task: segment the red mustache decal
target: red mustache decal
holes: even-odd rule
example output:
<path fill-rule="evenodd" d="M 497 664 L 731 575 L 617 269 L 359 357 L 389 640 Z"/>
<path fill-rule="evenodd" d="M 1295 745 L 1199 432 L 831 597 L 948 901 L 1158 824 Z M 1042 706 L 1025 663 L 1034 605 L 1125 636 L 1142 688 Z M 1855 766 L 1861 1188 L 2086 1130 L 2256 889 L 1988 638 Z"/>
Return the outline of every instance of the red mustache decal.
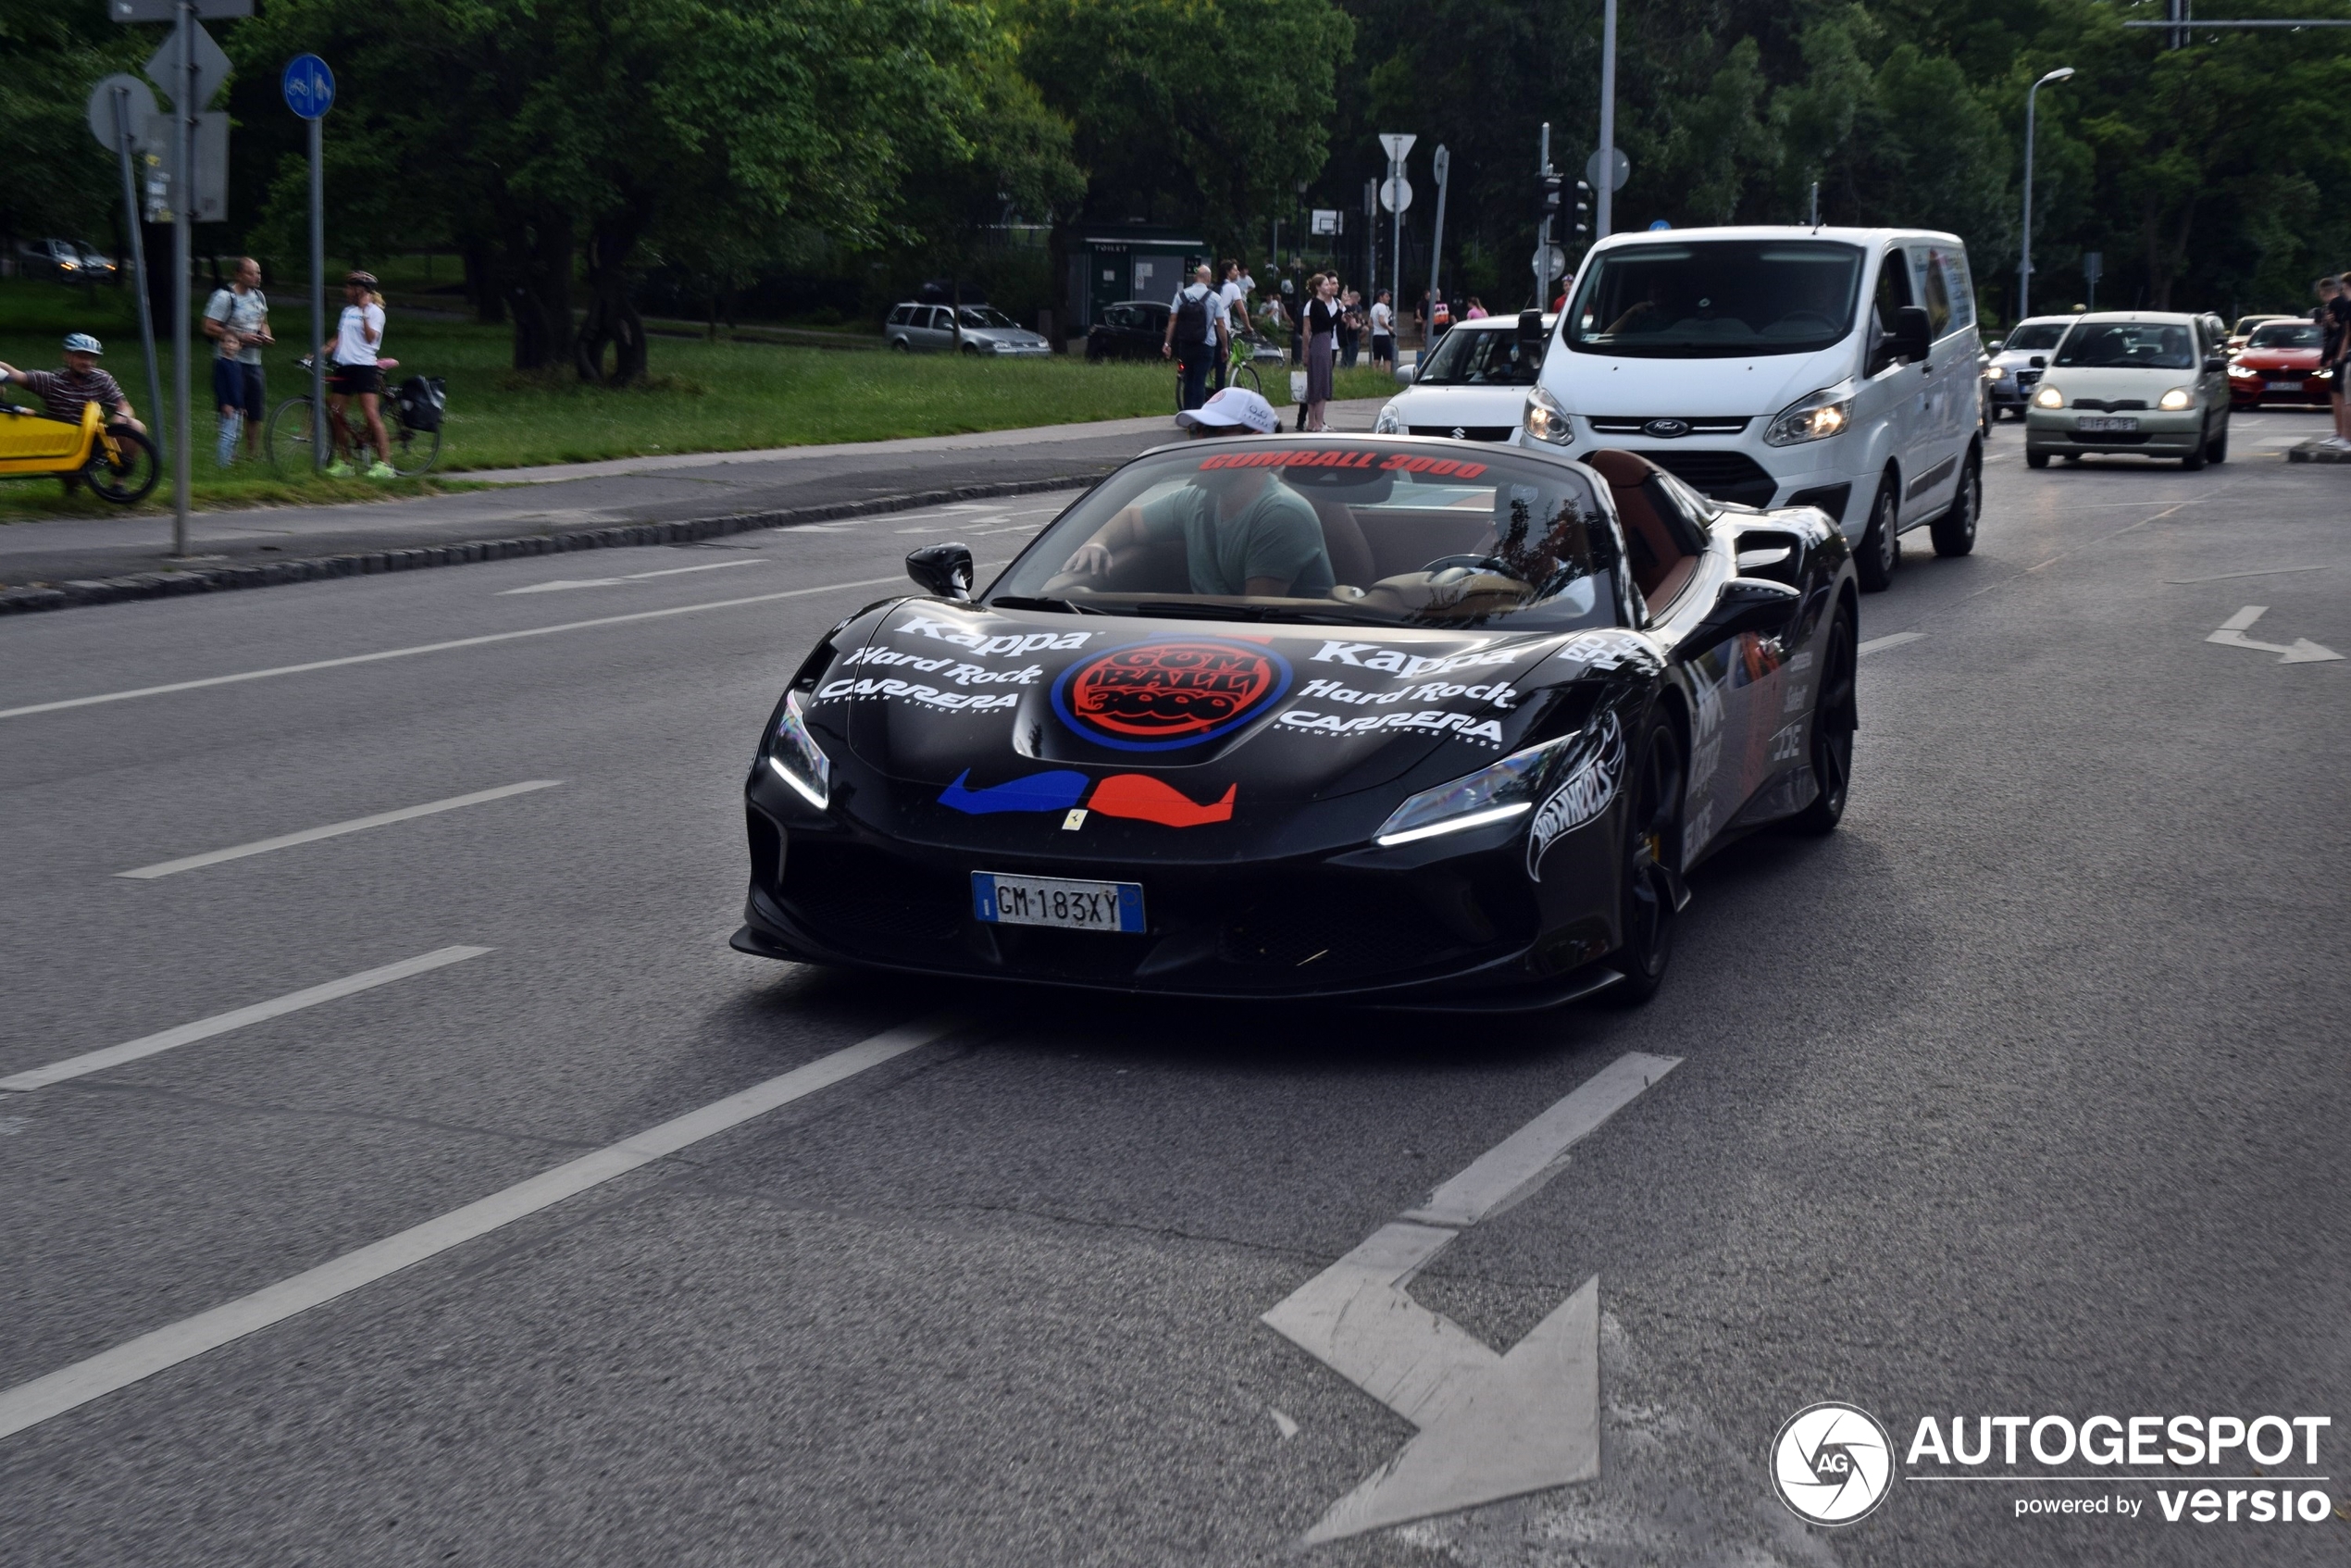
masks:
<path fill-rule="evenodd" d="M 1171 786 L 1150 775 L 1111 775 L 1100 780 L 1087 804 L 1089 811 L 1111 816 L 1145 820 L 1175 828 L 1188 828 L 1231 820 L 1238 785 L 1229 786 L 1220 801 L 1202 806 Z"/>

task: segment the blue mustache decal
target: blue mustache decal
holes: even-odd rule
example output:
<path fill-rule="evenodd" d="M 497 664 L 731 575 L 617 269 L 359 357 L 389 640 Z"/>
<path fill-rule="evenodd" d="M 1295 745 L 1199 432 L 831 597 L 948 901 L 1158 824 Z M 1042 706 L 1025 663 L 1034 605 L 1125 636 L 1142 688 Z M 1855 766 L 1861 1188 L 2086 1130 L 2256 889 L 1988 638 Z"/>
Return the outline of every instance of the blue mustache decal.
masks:
<path fill-rule="evenodd" d="M 943 790 L 938 800 L 943 805 L 973 815 L 1018 811 L 1030 813 L 1064 811 L 1076 806 L 1089 782 L 1086 774 L 1074 770 L 1057 770 L 1039 773 L 978 790 L 967 790 L 968 768 Z"/>

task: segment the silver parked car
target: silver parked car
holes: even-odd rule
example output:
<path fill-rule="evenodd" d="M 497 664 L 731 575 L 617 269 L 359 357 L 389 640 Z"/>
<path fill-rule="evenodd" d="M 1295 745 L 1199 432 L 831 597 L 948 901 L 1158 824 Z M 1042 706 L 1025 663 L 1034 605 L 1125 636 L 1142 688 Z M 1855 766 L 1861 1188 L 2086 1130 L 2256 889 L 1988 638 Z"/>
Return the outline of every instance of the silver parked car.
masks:
<path fill-rule="evenodd" d="M 959 345 L 964 353 L 974 355 L 1042 357 L 1051 354 L 1051 345 L 1043 336 L 1020 327 L 1001 312 L 983 304 L 967 304 L 960 306 L 960 333 L 955 307 L 906 302 L 895 307 L 885 321 L 884 333 L 888 348 L 899 352 L 953 352 Z"/>

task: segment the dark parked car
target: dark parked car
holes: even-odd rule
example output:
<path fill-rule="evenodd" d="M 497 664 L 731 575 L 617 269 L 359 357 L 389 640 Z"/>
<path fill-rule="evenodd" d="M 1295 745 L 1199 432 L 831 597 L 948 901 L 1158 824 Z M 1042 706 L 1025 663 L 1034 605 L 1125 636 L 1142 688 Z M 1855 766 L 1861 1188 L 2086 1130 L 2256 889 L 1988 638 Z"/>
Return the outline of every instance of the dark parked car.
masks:
<path fill-rule="evenodd" d="M 1126 301 L 1105 306 L 1098 322 L 1088 333 L 1086 357 L 1090 362 L 1111 359 L 1159 359 L 1167 332 L 1170 306 L 1165 304 L 1143 301 Z"/>

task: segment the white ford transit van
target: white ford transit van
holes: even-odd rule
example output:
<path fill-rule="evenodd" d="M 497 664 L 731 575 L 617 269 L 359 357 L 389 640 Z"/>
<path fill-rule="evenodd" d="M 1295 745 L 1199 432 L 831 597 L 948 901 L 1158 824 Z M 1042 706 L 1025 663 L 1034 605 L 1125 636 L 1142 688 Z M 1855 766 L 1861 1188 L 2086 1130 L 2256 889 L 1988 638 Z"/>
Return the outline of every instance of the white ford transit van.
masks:
<path fill-rule="evenodd" d="M 1862 587 L 1884 589 L 1899 558 L 1899 534 L 1928 526 L 1938 554 L 1963 555 L 1972 548 L 1981 504 L 1983 373 L 1972 282 L 1963 243 L 1953 235 L 1923 230 L 1753 226 L 1650 231 L 1611 236 L 1593 246 L 1573 288 L 1514 442 L 1586 452 L 1606 446 L 1634 450 L 1715 499 L 1761 507 L 1813 504 L 1838 522 L 1854 547 Z"/>

